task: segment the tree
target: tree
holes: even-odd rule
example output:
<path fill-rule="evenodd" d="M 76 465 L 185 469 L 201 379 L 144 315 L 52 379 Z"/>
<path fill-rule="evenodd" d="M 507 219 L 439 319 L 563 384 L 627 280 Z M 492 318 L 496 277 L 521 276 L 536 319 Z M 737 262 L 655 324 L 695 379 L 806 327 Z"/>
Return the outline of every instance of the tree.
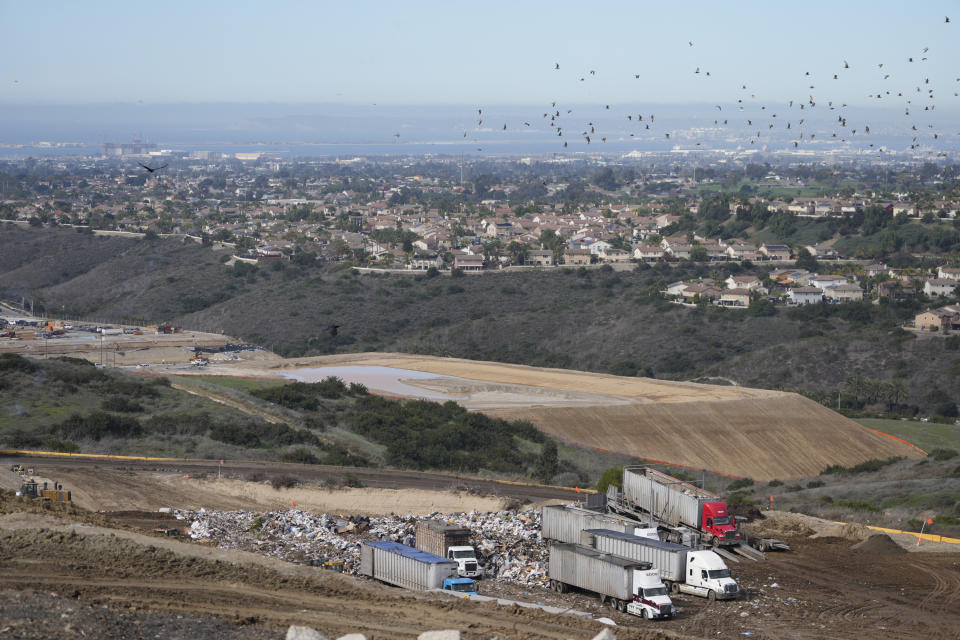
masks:
<path fill-rule="evenodd" d="M 521 264 L 525 262 L 529 248 L 527 244 L 517 241 L 511 241 L 507 246 L 506 250 L 510 255 L 514 264 Z"/>
<path fill-rule="evenodd" d="M 622 481 L 623 467 L 612 467 L 604 471 L 599 480 L 596 487 L 599 493 L 605 494 L 609 486 L 615 486 L 618 488 L 622 488 Z"/>
<path fill-rule="evenodd" d="M 708 252 L 706 248 L 701 246 L 697 246 L 690 250 L 690 261 L 697 262 L 703 262 L 707 261 L 709 257 Z"/>
<path fill-rule="evenodd" d="M 558 449 L 555 441 L 549 439 L 543 446 L 539 457 L 536 464 L 535 472 L 538 479 L 545 484 L 549 482 L 557 472 L 559 467 Z"/>
<path fill-rule="evenodd" d="M 812 273 L 816 273 L 819 272 L 819 263 L 810 253 L 806 248 L 800 248 L 797 253 L 796 266 L 798 268 L 804 269 Z"/>

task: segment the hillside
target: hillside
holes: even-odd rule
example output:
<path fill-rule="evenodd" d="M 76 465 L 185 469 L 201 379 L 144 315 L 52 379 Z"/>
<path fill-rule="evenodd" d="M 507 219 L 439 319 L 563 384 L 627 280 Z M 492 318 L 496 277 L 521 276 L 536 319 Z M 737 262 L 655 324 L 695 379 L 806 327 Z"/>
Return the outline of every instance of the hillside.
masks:
<path fill-rule="evenodd" d="M 478 391 L 485 396 L 483 412 L 510 420 L 529 420 L 545 433 L 566 442 L 676 465 L 763 480 L 814 475 L 833 465 L 851 466 L 873 459 L 895 457 L 923 457 L 921 450 L 875 433 L 809 399 L 793 394 L 738 387 L 674 382 L 453 359 L 410 356 L 402 354 L 370 354 L 353 358 L 318 358 L 316 364 L 383 366 L 455 376 L 456 390 L 464 405 L 471 409 Z M 489 383 L 499 383 L 506 392 L 512 384 L 543 390 L 542 394 L 531 393 L 526 407 L 507 399 L 499 408 Z M 555 405 L 554 396 L 576 391 L 582 395 L 577 404 Z M 444 388 L 439 382 L 433 388 Z"/>
<path fill-rule="evenodd" d="M 203 246 L 171 240 L 126 241 L 123 251 L 98 251 L 83 272 L 57 270 L 58 262 L 77 264 L 90 253 L 90 237 L 67 230 L 17 230 L 6 224 L 0 233 L 0 254 L 15 250 L 30 260 L 16 269 L 8 262 L 0 276 L 0 296 L 28 295 L 69 316 L 150 322 L 171 321 L 192 328 L 225 332 L 265 346 L 287 356 L 374 351 L 396 351 L 625 374 L 642 373 L 664 379 L 689 380 L 707 376 L 726 377 L 746 386 L 804 391 L 834 403 L 839 390 L 844 408 L 870 402 L 847 389 L 847 380 L 856 376 L 903 383 L 906 392 L 893 409 L 909 413 L 951 412 L 960 400 L 960 344 L 928 336 L 915 337 L 896 328 L 915 314 L 919 303 L 872 305 L 868 303 L 776 310 L 770 316 L 718 309 L 688 309 L 665 303 L 655 292 L 669 282 L 696 276 L 723 278 L 738 265 L 659 267 L 638 271 L 571 270 L 494 273 L 459 278 L 398 275 L 359 275 L 340 265 L 322 267 L 275 263 L 258 267 L 222 265 L 227 255 Z M 323 329 L 332 322 L 341 325 L 339 336 L 331 337 Z M 25 242 L 32 248 L 28 256 L 21 252 Z"/>

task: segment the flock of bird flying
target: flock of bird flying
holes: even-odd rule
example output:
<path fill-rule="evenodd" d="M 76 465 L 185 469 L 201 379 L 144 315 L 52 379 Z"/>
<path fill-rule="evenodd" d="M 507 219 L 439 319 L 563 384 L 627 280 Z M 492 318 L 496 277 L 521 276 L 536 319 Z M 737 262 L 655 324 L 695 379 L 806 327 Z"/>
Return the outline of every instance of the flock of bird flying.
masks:
<path fill-rule="evenodd" d="M 766 104 L 746 82 L 736 84 L 735 103 L 715 104 L 713 122 L 714 128 L 748 127 L 750 145 L 762 144 L 775 130 L 788 131 L 793 148 L 824 138 L 844 142 L 864 139 L 863 146 L 883 153 L 885 149 L 866 138 L 871 132 L 869 122 L 852 122 L 845 111 L 848 106 L 845 102 L 829 99 L 832 82 L 842 83 L 845 74 L 853 73 L 852 66 L 847 60 L 841 60 L 833 72 L 819 75 L 806 70 L 802 77 L 804 96 L 781 104 Z M 932 154 L 933 141 L 940 140 L 945 134 L 933 124 L 918 116 L 929 119 L 935 109 L 935 88 L 922 68 L 931 54 L 929 47 L 923 47 L 917 54 L 908 57 L 906 63 L 917 70 L 917 75 L 897 77 L 884 62 L 878 62 L 874 70 L 877 89 L 866 97 L 872 101 L 898 102 L 908 120 L 911 134 L 910 150 L 926 149 Z M 606 143 L 609 137 L 624 135 L 626 125 L 630 137 L 647 136 L 657 129 L 656 113 L 621 113 L 621 126 L 606 121 L 603 130 L 597 118 L 576 120 L 573 109 L 558 106 L 558 101 L 552 101 L 540 118 L 561 140 L 565 150 L 573 140 L 580 139 L 588 145 L 598 142 Z M 815 109 L 837 112 L 830 131 L 814 130 L 813 116 Z M 718 77 L 705 67 L 697 66 L 690 72 L 704 81 Z M 477 107 L 475 133 L 482 129 L 485 118 L 482 107 Z M 594 69 L 577 77 L 577 82 L 586 82 L 598 72 Z M 674 132 L 660 128 L 664 140 L 678 139 Z M 602 111 L 614 114 L 617 110 L 607 103 Z M 955 97 L 960 96 L 960 83 L 957 88 L 949 89 Z M 554 72 L 562 71 L 560 62 L 555 62 L 552 68 Z M 522 127 L 532 127 L 531 120 L 523 120 Z M 688 48 L 695 48 L 694 41 L 687 41 Z M 508 123 L 503 123 L 502 131 L 509 131 Z M 642 74 L 636 73 L 633 80 L 641 80 Z M 467 138 L 470 132 L 464 129 L 462 137 Z M 944 23 L 950 23 L 950 16 L 944 16 Z M 937 151 L 936 156 L 948 155 Z"/>

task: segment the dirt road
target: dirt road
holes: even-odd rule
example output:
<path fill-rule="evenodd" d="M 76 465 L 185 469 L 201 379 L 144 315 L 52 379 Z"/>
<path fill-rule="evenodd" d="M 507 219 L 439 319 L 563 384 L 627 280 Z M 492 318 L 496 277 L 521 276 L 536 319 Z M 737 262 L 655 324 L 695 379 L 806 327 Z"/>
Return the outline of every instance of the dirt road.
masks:
<path fill-rule="evenodd" d="M 185 474 L 194 478 L 223 476 L 229 478 L 265 480 L 273 476 L 288 475 L 306 485 L 317 487 L 329 480 L 340 480 L 349 472 L 367 488 L 457 493 L 534 502 L 556 499 L 575 501 L 585 495 L 568 488 L 499 481 L 454 474 L 269 462 L 227 460 L 222 468 L 216 460 L 180 460 L 167 462 L 7 455 L 0 457 L 0 471 L 14 463 L 34 468 L 37 475 L 61 482 L 76 493 L 76 500 L 83 506 L 96 509 L 148 509 L 162 506 L 222 508 L 226 509 L 251 508 L 251 496 L 220 491 L 213 493 L 201 490 L 194 482 L 180 482 Z M 14 474 L 3 472 L 0 481 L 15 482 Z"/>

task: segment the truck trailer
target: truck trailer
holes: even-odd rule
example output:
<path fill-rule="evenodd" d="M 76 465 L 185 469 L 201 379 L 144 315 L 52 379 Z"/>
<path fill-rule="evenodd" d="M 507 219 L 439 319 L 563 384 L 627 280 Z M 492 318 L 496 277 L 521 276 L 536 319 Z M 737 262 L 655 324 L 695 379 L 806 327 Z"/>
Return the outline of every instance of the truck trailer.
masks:
<path fill-rule="evenodd" d="M 457 582 L 458 588 L 450 590 L 463 591 L 468 586 L 458 579 L 456 562 L 425 551 L 394 542 L 385 541 L 381 542 L 364 542 L 361 548 L 360 573 L 386 583 L 414 590 L 442 589 Z"/>
<path fill-rule="evenodd" d="M 622 494 L 611 506 L 616 510 L 645 516 L 660 527 L 666 539 L 676 543 L 692 543 L 689 530 L 699 534 L 701 542 L 715 546 L 733 546 L 741 544 L 741 536 L 733 517 L 729 515 L 725 501 L 715 494 L 649 467 L 625 467 L 623 471 Z"/>
<path fill-rule="evenodd" d="M 481 572 L 475 550 L 471 544 L 471 533 L 470 529 L 462 527 L 438 520 L 421 520 L 416 523 L 415 534 L 415 544 L 417 548 L 454 561 L 458 564 L 458 574 L 462 577 L 476 578 L 480 576 Z"/>
<path fill-rule="evenodd" d="M 603 552 L 586 546 L 568 543 L 552 543 L 549 548 L 548 574 L 551 588 L 560 593 L 565 593 L 572 587 L 598 594 L 602 602 L 609 602 L 617 610 L 646 618 L 669 618 L 674 616 L 674 608 L 668 594 L 668 590 L 659 577 L 659 572 L 648 562 L 639 562 Z"/>
<path fill-rule="evenodd" d="M 611 530 L 594 529 L 583 531 L 581 541 L 583 545 L 604 553 L 613 554 L 632 561 L 650 563 L 658 569 L 661 578 L 673 593 L 686 593 L 710 599 L 733 599 L 739 597 L 739 588 L 721 557 L 711 550 L 700 550 L 663 541 L 626 534 Z"/>
<path fill-rule="evenodd" d="M 636 528 L 642 526 L 639 522 L 629 518 L 615 514 L 601 513 L 569 505 L 548 505 L 541 508 L 541 535 L 544 540 L 579 544 L 582 530 L 598 528 L 616 530 L 628 533 L 634 533 Z"/>

